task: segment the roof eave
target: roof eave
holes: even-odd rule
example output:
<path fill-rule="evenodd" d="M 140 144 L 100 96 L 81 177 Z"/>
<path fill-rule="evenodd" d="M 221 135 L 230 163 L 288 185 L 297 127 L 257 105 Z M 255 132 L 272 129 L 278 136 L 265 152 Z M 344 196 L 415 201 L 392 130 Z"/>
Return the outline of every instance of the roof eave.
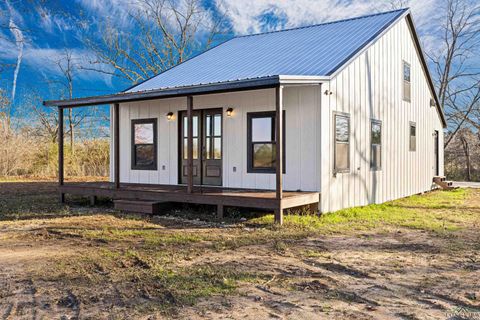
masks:
<path fill-rule="evenodd" d="M 406 17 L 407 22 L 410 28 L 411 34 L 417 48 L 418 54 L 420 58 L 423 69 L 429 85 L 430 91 L 432 96 L 435 101 L 435 105 L 437 109 L 440 118 L 444 129 L 447 127 L 447 122 L 443 110 L 439 101 L 431 75 L 425 58 L 423 49 L 418 37 L 413 19 L 410 12 Z"/>
<path fill-rule="evenodd" d="M 279 78 L 280 84 L 287 84 L 285 85 L 292 84 L 300 85 L 307 84 L 319 84 L 323 82 L 328 81 L 332 78 L 328 76 L 322 76 L 300 75 L 279 75 Z"/>
<path fill-rule="evenodd" d="M 44 101 L 42 105 L 49 106 L 70 108 L 86 106 L 103 105 L 117 103 L 123 103 L 127 102 L 168 98 L 192 95 L 199 95 L 217 93 L 236 91 L 250 90 L 270 88 L 280 84 L 280 76 L 269 76 L 260 78 L 243 80 L 231 81 L 221 83 L 209 84 L 175 88 L 164 89 L 127 93 L 122 93 L 65 100 L 54 100 Z"/>

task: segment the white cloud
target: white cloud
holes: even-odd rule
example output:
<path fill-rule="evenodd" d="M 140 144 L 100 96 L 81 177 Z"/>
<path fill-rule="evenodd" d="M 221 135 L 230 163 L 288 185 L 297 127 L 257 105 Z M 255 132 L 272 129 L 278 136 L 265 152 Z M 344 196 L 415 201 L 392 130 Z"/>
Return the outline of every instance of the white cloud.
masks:
<path fill-rule="evenodd" d="M 388 1 L 356 0 L 351 1 L 343 0 L 326 0 L 322 1 L 314 0 L 245 0 L 241 1 L 235 0 L 217 0 L 217 5 L 220 10 L 225 13 L 234 29 L 235 33 L 244 34 L 259 32 L 269 28 L 263 24 L 262 16 L 274 9 L 277 16 L 281 14 L 286 21 L 281 27 L 289 28 L 364 15 L 393 9 L 392 4 Z M 436 14 L 436 9 L 439 6 L 435 0 L 414 0 L 407 3 L 411 8 L 413 16 L 419 27 L 429 23 Z"/>
<path fill-rule="evenodd" d="M 56 62 L 63 60 L 65 56 L 65 49 L 43 48 L 35 47 L 27 44 L 24 49 L 23 59 L 23 63 L 27 65 L 43 75 L 47 78 L 50 78 L 59 76 L 61 72 Z M 68 49 L 72 54 L 72 60 L 77 66 L 77 70 L 80 66 L 85 67 L 92 67 L 91 62 L 95 60 L 95 57 L 93 53 L 86 49 L 73 48 L 75 49 Z M 79 79 L 91 81 L 97 81 L 99 80 L 105 82 L 107 85 L 112 86 L 112 76 L 104 73 L 80 69 L 76 72 L 76 78 Z M 12 60 L 17 58 L 18 50 L 14 44 L 0 38 L 0 59 L 4 61 Z M 101 66 L 95 65 L 95 68 L 99 68 L 104 71 L 112 71 L 106 66 Z"/>
<path fill-rule="evenodd" d="M 102 24 L 107 22 L 123 31 L 129 31 L 129 28 L 139 28 L 135 25 L 133 16 L 140 12 L 139 17 L 150 23 L 155 24 L 155 18 L 152 11 L 158 10 L 162 12 L 161 14 L 168 27 L 174 28 L 178 27 L 176 18 L 171 9 L 171 4 L 182 14 L 186 17 L 191 0 L 175 0 L 169 1 L 147 0 L 74 0 L 89 12 L 91 19 Z M 202 14 L 198 14 L 190 17 L 192 23 L 200 21 L 203 22 L 198 26 L 200 32 L 207 29 L 211 26 L 212 18 L 209 11 L 205 10 Z M 201 0 L 197 4 L 201 5 Z M 194 19 L 200 19 L 195 22 Z M 162 6 L 162 10 L 158 9 Z"/>
<path fill-rule="evenodd" d="M 25 57 L 25 63 L 37 68 L 43 72 L 47 76 L 51 75 L 55 76 L 60 74 L 58 63 L 65 64 L 65 49 L 35 48 L 30 47 L 26 50 Z M 91 67 L 91 62 L 95 60 L 93 53 L 86 49 L 69 49 L 72 57 L 72 61 L 76 66 L 75 78 L 90 81 L 101 80 L 111 87 L 112 83 L 112 76 L 104 73 L 81 69 L 81 67 Z M 111 71 L 105 66 L 96 66 L 96 68 L 100 68 L 104 71 Z"/>
<path fill-rule="evenodd" d="M 51 13 L 47 9 L 40 5 L 37 5 L 35 9 L 37 13 L 40 18 L 40 26 L 41 26 L 43 30 L 47 31 L 48 33 L 52 33 L 54 29 L 55 24 L 54 23 L 54 18 L 53 18 Z"/>
<path fill-rule="evenodd" d="M 23 58 L 24 52 L 25 38 L 21 29 L 14 20 L 23 21 L 19 16 L 17 11 L 13 8 L 8 0 L 6 0 L 5 3 L 8 10 L 10 16 L 9 20 L 8 27 L 14 38 L 14 42 L 17 49 L 17 56 L 16 65 L 14 71 L 11 96 L 11 101 L 15 100 L 16 89 L 17 85 L 18 76 Z"/>

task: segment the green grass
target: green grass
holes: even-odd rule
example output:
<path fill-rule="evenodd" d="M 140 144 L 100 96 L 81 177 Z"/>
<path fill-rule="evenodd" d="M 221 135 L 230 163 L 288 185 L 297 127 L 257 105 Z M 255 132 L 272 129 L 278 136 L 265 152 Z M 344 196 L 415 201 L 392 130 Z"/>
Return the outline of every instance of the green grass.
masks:
<path fill-rule="evenodd" d="M 20 219 L 25 217 L 38 216 L 55 216 L 68 214 L 68 207 L 64 205 L 60 205 L 58 199 L 49 195 L 40 194 L 36 195 L 32 195 L 19 197 L 0 197 L 0 220 L 11 219 Z"/>
<path fill-rule="evenodd" d="M 230 294 L 235 291 L 240 281 L 247 282 L 257 282 L 260 278 L 252 273 L 241 272 L 237 271 L 232 267 L 223 267 L 207 265 L 200 266 L 170 269 L 161 269 L 156 271 L 156 280 L 160 282 L 173 296 L 176 303 L 182 305 L 187 304 L 192 305 L 200 298 L 208 297 L 217 294 Z"/>
<path fill-rule="evenodd" d="M 98 240 L 106 242 L 129 241 L 140 241 L 147 246 L 170 245 L 182 245 L 201 241 L 206 238 L 198 234 L 190 233 L 181 233 L 177 232 L 171 233 L 167 233 L 159 229 L 126 229 L 106 228 L 101 230 L 79 230 L 78 233 L 84 237 L 91 240 Z"/>
<path fill-rule="evenodd" d="M 468 221 L 468 216 L 462 215 L 455 217 L 453 212 L 460 209 L 468 195 L 469 190 L 460 189 L 449 191 L 437 191 L 422 195 L 415 195 L 410 197 L 381 204 L 376 204 L 360 207 L 346 209 L 324 214 L 319 217 L 314 215 L 287 215 L 284 219 L 285 228 L 306 230 L 318 232 L 329 232 L 338 233 L 351 231 L 395 228 L 401 227 L 436 232 L 454 231 L 462 228 Z M 268 224 L 273 222 L 273 215 L 269 215 L 251 220 L 252 224 Z"/>

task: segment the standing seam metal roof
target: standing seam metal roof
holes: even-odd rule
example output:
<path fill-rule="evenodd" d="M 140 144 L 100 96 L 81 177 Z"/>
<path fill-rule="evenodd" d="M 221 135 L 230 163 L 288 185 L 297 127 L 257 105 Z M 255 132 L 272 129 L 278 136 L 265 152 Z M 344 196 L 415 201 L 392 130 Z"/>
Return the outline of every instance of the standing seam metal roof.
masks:
<path fill-rule="evenodd" d="M 393 11 L 292 29 L 235 37 L 129 89 L 125 91 L 126 93 L 217 83 L 282 75 L 309 76 L 330 76 L 353 56 L 393 23 L 409 10 L 407 8 Z"/>

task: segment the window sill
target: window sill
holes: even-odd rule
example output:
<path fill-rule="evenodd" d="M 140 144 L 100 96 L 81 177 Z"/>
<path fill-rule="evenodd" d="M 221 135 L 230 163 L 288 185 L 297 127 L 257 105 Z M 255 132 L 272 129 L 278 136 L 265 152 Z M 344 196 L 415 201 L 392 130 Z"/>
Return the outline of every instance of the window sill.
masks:
<path fill-rule="evenodd" d="M 334 171 L 333 175 L 335 178 L 337 174 L 346 174 L 350 173 L 350 170 L 348 169 L 344 170 L 338 170 Z"/>
<path fill-rule="evenodd" d="M 276 174 L 276 170 L 274 169 L 248 169 L 247 172 L 249 174 Z M 283 174 L 286 174 L 286 172 L 287 171 L 283 170 Z"/>
<path fill-rule="evenodd" d="M 157 167 L 131 167 L 131 170 L 146 171 L 158 171 Z"/>

